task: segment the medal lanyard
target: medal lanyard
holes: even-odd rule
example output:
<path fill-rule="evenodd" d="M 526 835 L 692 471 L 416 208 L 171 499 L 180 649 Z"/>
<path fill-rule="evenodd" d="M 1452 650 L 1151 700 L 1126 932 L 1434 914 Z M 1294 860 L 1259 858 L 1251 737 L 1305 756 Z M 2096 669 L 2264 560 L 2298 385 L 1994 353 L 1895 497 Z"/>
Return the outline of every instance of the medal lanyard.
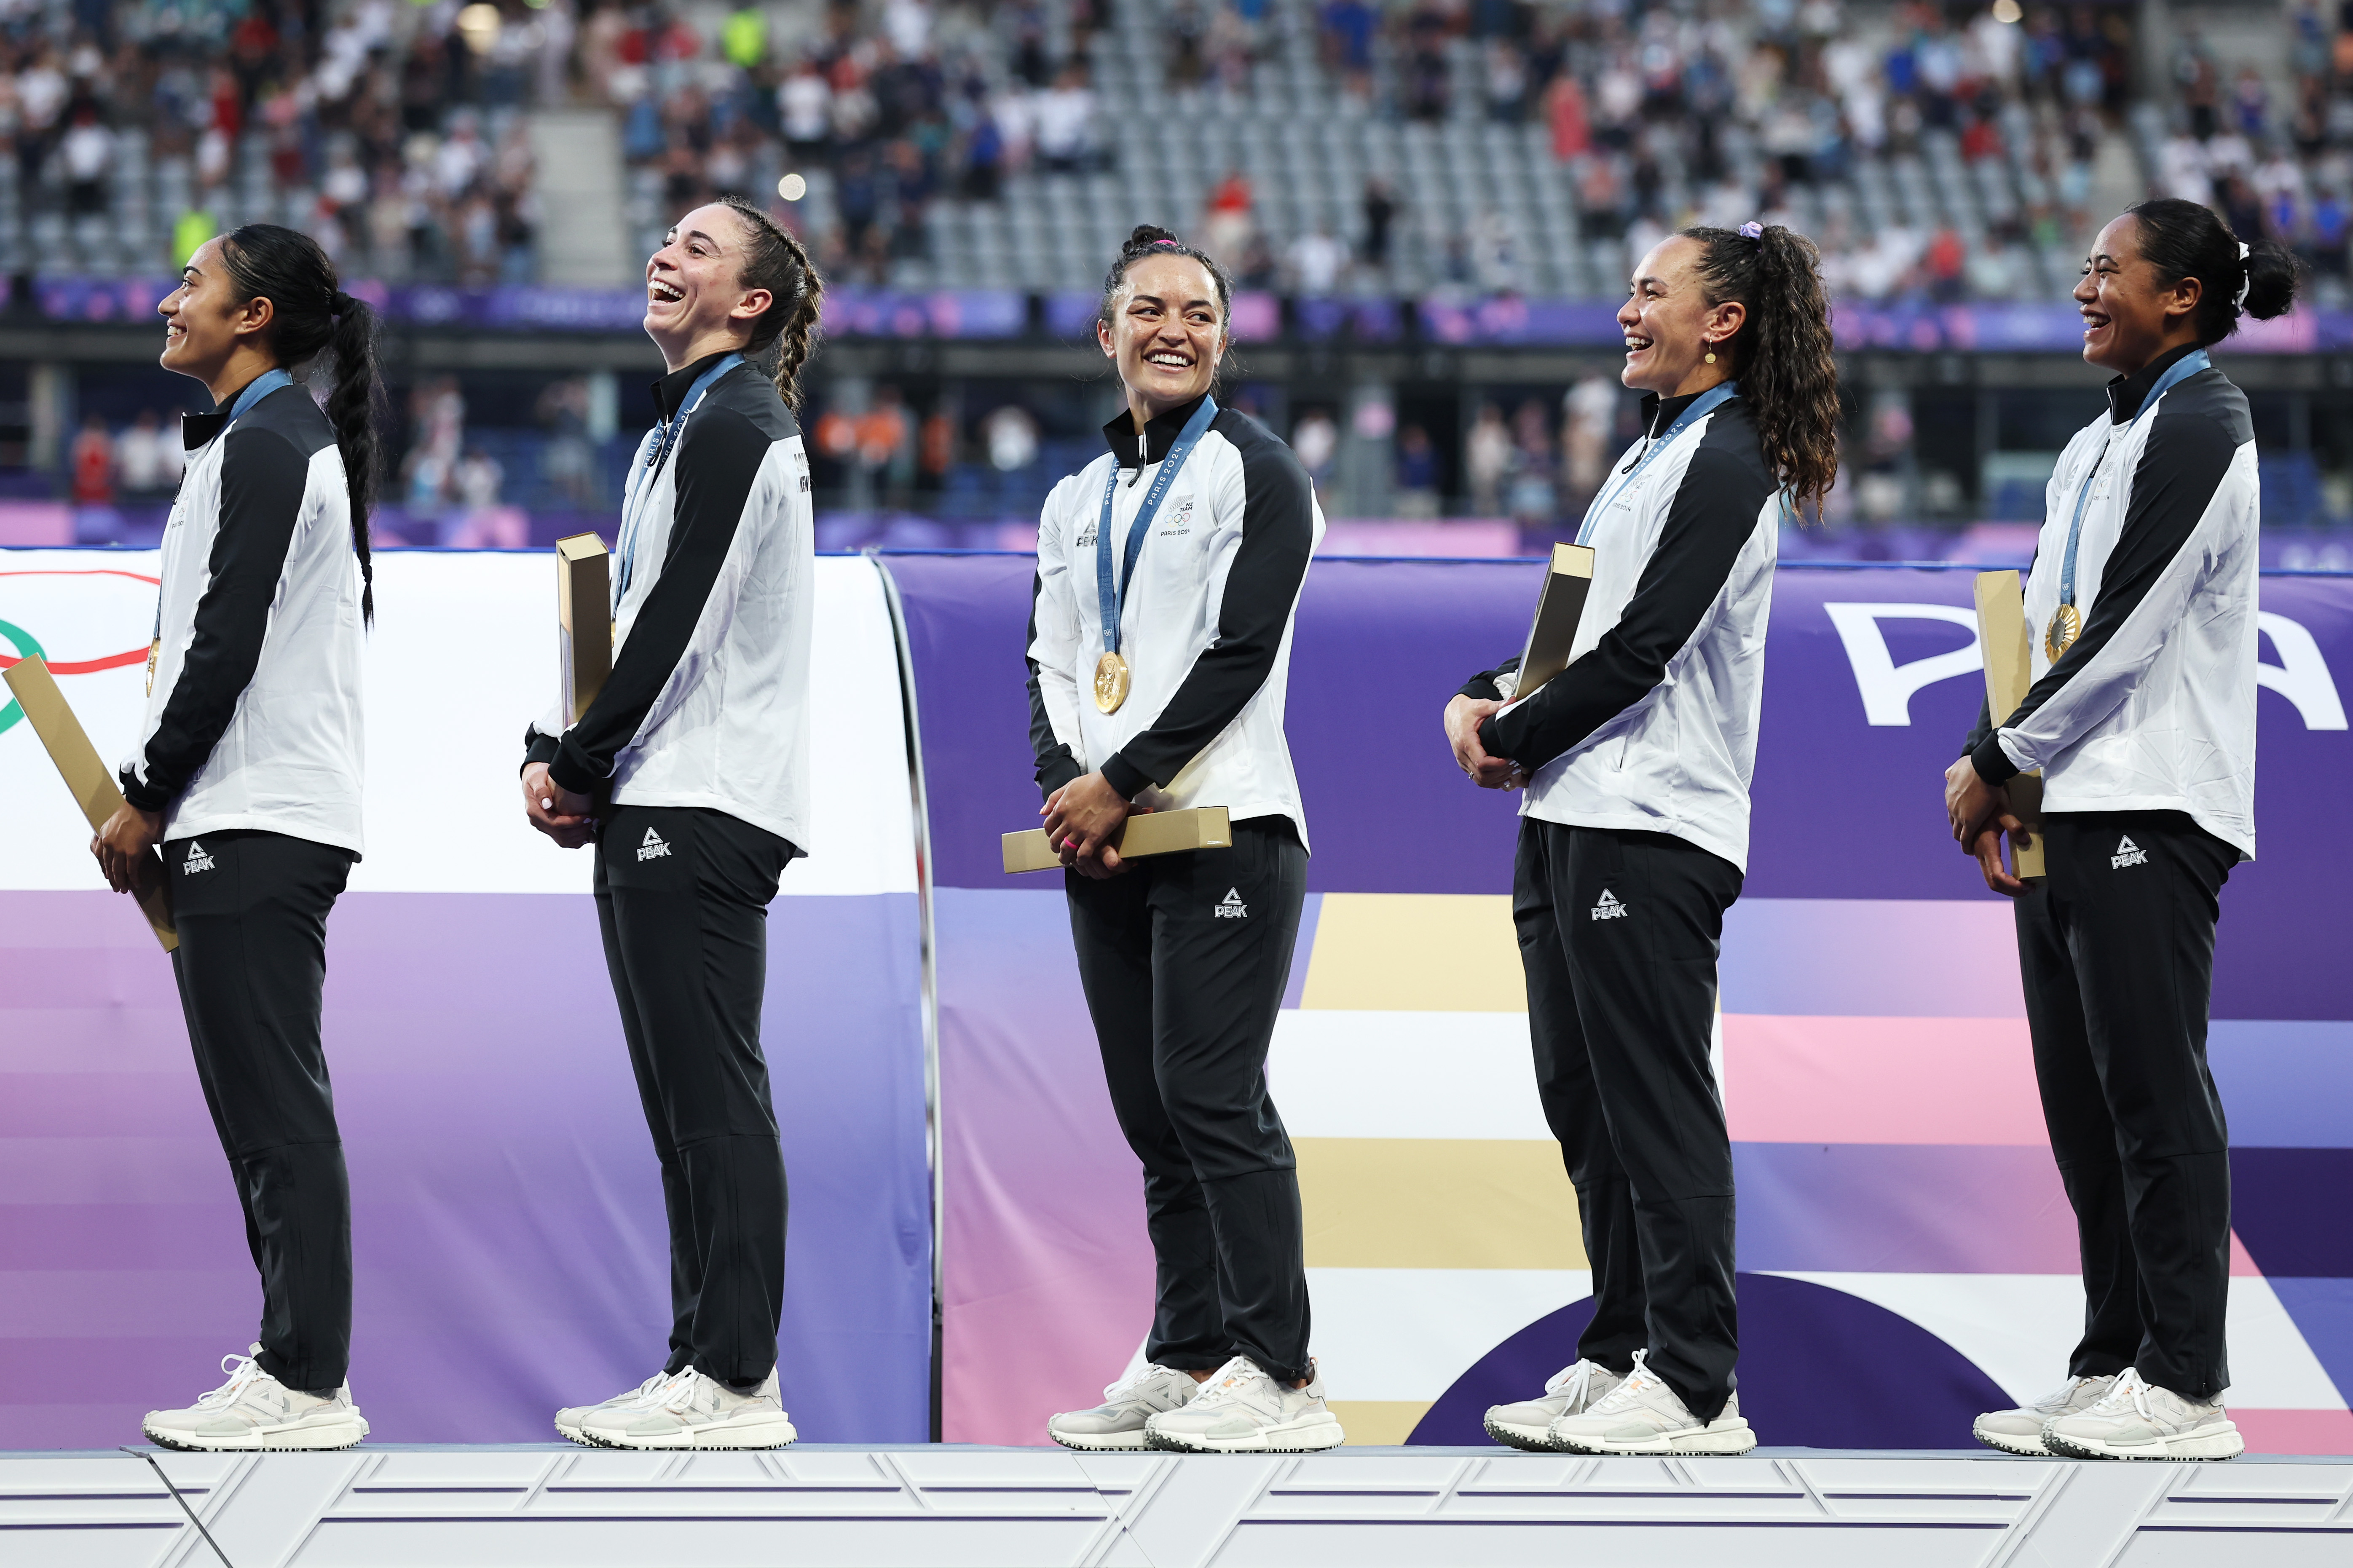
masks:
<path fill-rule="evenodd" d="M 633 469 L 625 503 L 625 518 L 619 544 L 620 570 L 613 602 L 615 614 L 630 584 L 643 512 L 641 502 L 649 492 L 670 452 L 682 434 L 683 426 L 714 381 L 745 361 L 742 353 L 727 353 L 698 377 L 690 386 L 676 413 L 662 421 L 649 437 L 649 447 L 638 469 Z"/>
<path fill-rule="evenodd" d="M 1131 524 L 1124 546 L 1120 574 L 1115 584 L 1111 549 L 1114 500 L 1121 466 L 1115 460 L 1108 475 L 1102 504 L 1096 543 L 1099 608 L 1105 653 L 1119 653 L 1120 626 L 1125 595 L 1155 512 L 1188 455 L 1219 411 L 1213 398 L 1206 395 L 1170 447 Z M 1139 431 L 1139 444 L 1149 438 Z"/>
<path fill-rule="evenodd" d="M 2088 497 L 2116 437 L 2112 427 L 2078 492 L 2063 563 L 2060 605 L 2072 607 L 2074 604 L 2075 577 L 2078 545 Z M 2211 366 L 2209 353 L 2201 348 L 2178 361 L 2158 380 L 2124 429 L 2126 435 L 2171 386 Z"/>
<path fill-rule="evenodd" d="M 294 378 L 281 367 L 267 372 L 247 386 L 232 402 L 227 411 L 227 418 L 216 440 L 223 439 L 238 417 L 262 398 L 281 388 L 294 384 Z M 158 604 L 149 668 L 151 683 L 157 652 L 160 648 L 162 591 L 159 585 Z"/>
<path fill-rule="evenodd" d="M 1588 510 L 1577 536 L 1577 543 L 1587 544 L 1609 507 L 1639 479 L 1647 464 L 1685 430 L 1737 394 L 1737 384 L 1729 380 L 1697 395 L 1678 418 L 1665 431 L 1655 438 L 1620 483 L 1598 496 Z"/>

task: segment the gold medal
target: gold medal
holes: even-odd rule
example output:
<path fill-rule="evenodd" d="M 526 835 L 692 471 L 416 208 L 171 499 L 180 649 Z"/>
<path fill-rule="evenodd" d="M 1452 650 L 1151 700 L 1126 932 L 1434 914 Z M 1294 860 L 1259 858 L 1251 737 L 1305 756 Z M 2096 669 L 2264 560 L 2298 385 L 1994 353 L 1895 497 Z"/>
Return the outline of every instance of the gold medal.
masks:
<path fill-rule="evenodd" d="M 2046 657 L 2054 663 L 2081 634 L 2083 622 L 2079 610 L 2073 604 L 2062 604 L 2056 609 L 2046 628 L 2045 640 Z"/>
<path fill-rule="evenodd" d="M 1120 654 L 1107 651 L 1100 658 L 1093 678 L 1094 700 L 1099 710 L 1105 714 L 1115 712 L 1124 703 L 1131 689 L 1131 673 L 1128 666 Z"/>
<path fill-rule="evenodd" d="M 145 694 L 152 697 L 153 684 L 160 655 L 161 640 L 159 636 L 152 641 L 150 652 L 145 669 Z"/>

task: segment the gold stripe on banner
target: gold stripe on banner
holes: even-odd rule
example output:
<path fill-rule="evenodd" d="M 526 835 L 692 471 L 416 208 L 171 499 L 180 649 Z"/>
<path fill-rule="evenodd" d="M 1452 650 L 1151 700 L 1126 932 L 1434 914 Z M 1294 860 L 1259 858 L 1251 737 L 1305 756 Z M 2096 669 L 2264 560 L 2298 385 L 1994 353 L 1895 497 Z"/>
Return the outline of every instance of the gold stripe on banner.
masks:
<path fill-rule="evenodd" d="M 1310 1009 L 1525 1012 L 1525 984 L 1508 895 L 1340 894 L 1324 895 L 1303 995 L 1303 1006 Z"/>
<path fill-rule="evenodd" d="M 1294 1141 L 1304 1215 L 1306 1263 L 1310 1268 L 1586 1269 L 1577 1205 L 1556 1142 L 1521 1140 L 1300 1138 Z"/>
<path fill-rule="evenodd" d="M 1341 1423 L 1349 1447 L 1402 1445 L 1436 1401 L 1409 1401 L 1401 1402 L 1331 1400 L 1328 1405 Z"/>

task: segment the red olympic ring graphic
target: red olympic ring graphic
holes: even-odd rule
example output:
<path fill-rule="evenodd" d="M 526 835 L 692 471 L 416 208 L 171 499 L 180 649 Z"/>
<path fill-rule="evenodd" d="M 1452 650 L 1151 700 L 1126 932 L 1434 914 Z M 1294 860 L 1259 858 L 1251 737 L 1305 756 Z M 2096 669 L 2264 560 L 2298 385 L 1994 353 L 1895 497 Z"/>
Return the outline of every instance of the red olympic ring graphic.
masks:
<path fill-rule="evenodd" d="M 143 665 L 149 657 L 149 648 L 142 647 L 121 653 L 84 660 L 49 662 L 51 673 L 61 676 L 92 673 L 135 665 Z M 84 570 L 46 570 L 0 571 L 0 578 L 39 575 L 58 576 L 117 576 L 160 586 L 159 577 L 115 569 L 88 569 Z M 0 653 L 0 669 L 10 668 L 21 660 L 16 656 Z"/>

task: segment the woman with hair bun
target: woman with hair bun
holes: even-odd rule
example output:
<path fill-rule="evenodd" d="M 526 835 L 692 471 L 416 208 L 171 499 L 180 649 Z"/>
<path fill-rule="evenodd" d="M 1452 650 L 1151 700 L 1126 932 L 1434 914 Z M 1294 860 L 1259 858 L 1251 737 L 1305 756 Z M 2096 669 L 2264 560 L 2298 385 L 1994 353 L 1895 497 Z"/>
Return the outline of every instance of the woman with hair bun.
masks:
<path fill-rule="evenodd" d="M 610 676 L 576 723 L 555 712 L 527 729 L 521 782 L 527 821 L 563 847 L 596 845 L 592 887 L 620 1023 L 660 1171 L 670 1250 L 671 1329 L 659 1367 L 631 1390 L 554 1415 L 557 1432 L 579 1445 L 633 1449 L 755 1449 L 794 1442 L 776 1363 L 786 1248 L 787 1184 L 760 1031 L 765 994 L 766 909 L 809 840 L 809 690 L 816 565 L 807 458 L 794 412 L 818 322 L 823 284 L 800 242 L 757 207 L 732 196 L 686 213 L 647 264 L 645 326 L 667 368 L 651 390 L 661 420 L 643 439 L 627 485 L 612 588 L 617 632 Z"/>
<path fill-rule="evenodd" d="M 2247 316 L 2269 320 L 2289 310 L 2297 289 L 2294 260 L 2270 241 L 2242 242 L 2211 210 L 2185 200 L 2137 205 L 2100 231 L 2073 294 L 2084 323 L 2083 358 L 2113 372 L 2104 410 L 2063 451 L 2046 490 L 2046 517 L 2025 595 L 2034 684 L 2013 713 L 1982 716 L 1945 780 L 1949 829 L 1992 889 L 2011 897 L 2039 1087 L 2053 1152 L 2078 1222 L 2087 1313 L 2065 1384 L 2034 1405 L 1979 1416 L 1978 1439 L 2013 1453 L 2084 1458 L 2229 1458 L 2244 1445 L 2223 1408 L 2231 1215 L 2227 1128 L 2205 1051 L 2219 893 L 2233 864 L 2254 856 L 2259 481 L 2247 400 L 2208 355 Z M 2005 786 L 2019 772 L 2041 770 L 2044 876 L 2026 883 L 2003 866 L 2001 837 L 2022 831 Z"/>
<path fill-rule="evenodd" d="M 1605 1454 L 1743 1454 L 1757 1443 L 1737 1405 L 1733 1162 L 1711 1051 L 1721 925 L 1744 878 L 1772 574 L 1783 519 L 1818 506 L 1835 480 L 1840 401 L 1819 252 L 1802 235 L 1756 225 L 1684 229 L 1641 258 L 1619 317 L 1626 340 L 1623 384 L 1644 392 L 1643 436 L 1606 479 L 1577 534 L 1595 552 L 1595 574 L 1567 668 L 1519 700 L 1516 659 L 1474 678 L 1449 702 L 1444 723 L 1459 765 L 1482 788 L 1525 787 L 1513 892 L 1540 1097 L 1578 1199 L 1595 1304 L 1577 1356 L 1536 1398 L 1489 1409 L 1488 1434 L 1514 1447 Z"/>
<path fill-rule="evenodd" d="M 1301 803 L 1282 726 L 1295 604 L 1324 523 L 1308 478 L 1288 447 L 1252 418 L 1218 405 L 1212 393 L 1229 339 L 1230 283 L 1216 261 L 1165 229 L 1138 226 L 1105 277 L 1097 336 L 1125 392 L 1125 407 L 1103 429 L 1110 451 L 1057 486 L 1043 507 L 1029 658 L 1032 739 L 1047 834 L 1061 851 L 1078 964 L 1118 1122 L 1144 1167 L 1146 1222 L 1157 1262 L 1156 1304 L 1142 1371 L 1110 1386 L 1100 1407 L 1051 1416 L 1049 1436 L 1070 1448 L 1262 1452 L 1324 1449 L 1344 1440 L 1311 1359 L 1302 1214 L 1293 1152 L 1269 1094 L 1263 1071 L 1302 916 L 1308 852 Z M 1132 812 L 1222 805 L 1231 818 L 1231 847 L 1124 862 L 1111 841 Z"/>
<path fill-rule="evenodd" d="M 183 419 L 188 461 L 163 541 L 158 613 L 141 743 L 120 774 L 125 801 L 91 846 L 117 891 L 146 877 L 160 843 L 179 942 L 172 960 L 200 1081 L 235 1182 L 264 1297 L 257 1343 L 222 1362 L 229 1380 L 186 1408 L 149 1412 L 142 1429 L 153 1443 L 186 1450 L 324 1449 L 351 1447 L 369 1431 L 346 1385 L 352 1313 L 351 1202 L 321 1032 L 326 920 L 362 850 L 362 647 L 374 608 L 367 514 L 376 464 L 375 320 L 367 306 L 342 291 L 330 259 L 308 236 L 259 223 L 205 242 L 157 310 L 168 324 L 160 364 L 206 384 L 216 409 Z M 324 410 L 294 373 L 332 364 Z"/>

